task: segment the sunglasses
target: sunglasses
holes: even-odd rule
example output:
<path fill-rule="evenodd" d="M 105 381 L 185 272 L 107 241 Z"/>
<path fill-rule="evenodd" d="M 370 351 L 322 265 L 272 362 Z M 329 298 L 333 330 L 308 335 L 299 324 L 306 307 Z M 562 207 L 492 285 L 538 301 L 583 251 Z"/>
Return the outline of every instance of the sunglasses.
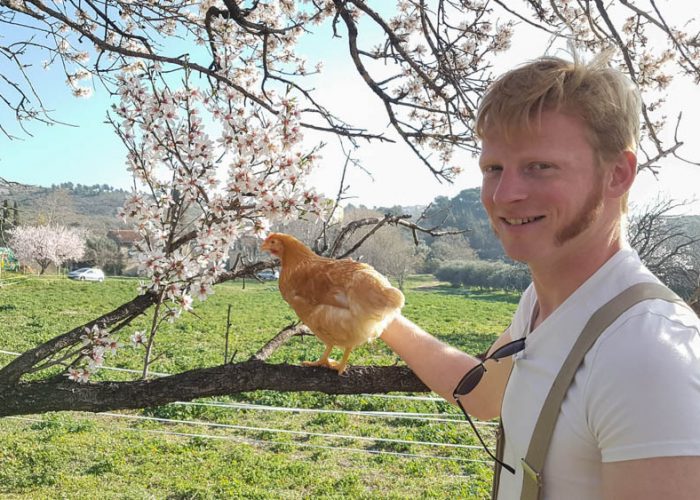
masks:
<path fill-rule="evenodd" d="M 515 473 L 514 468 L 506 464 L 497 458 L 488 448 L 471 418 L 458 398 L 465 396 L 474 390 L 487 370 L 484 364 L 486 360 L 491 360 L 498 361 L 522 351 L 525 347 L 525 337 L 506 343 L 497 349 L 480 363 L 468 371 L 459 382 L 453 392 L 453 397 L 468 421 L 477 437 L 489 456 L 504 468 L 513 474 Z"/>

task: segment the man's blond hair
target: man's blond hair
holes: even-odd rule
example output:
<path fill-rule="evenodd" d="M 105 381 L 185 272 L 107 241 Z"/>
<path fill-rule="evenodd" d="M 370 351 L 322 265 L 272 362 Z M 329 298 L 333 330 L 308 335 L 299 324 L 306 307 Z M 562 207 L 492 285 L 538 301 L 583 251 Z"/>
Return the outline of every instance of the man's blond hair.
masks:
<path fill-rule="evenodd" d="M 504 135 L 507 140 L 519 132 L 532 130 L 538 124 L 541 112 L 551 110 L 572 114 L 582 120 L 588 130 L 589 140 L 598 160 L 612 159 L 624 151 L 636 152 L 639 140 L 641 100 L 637 87 L 622 73 L 608 66 L 609 54 L 605 53 L 588 63 L 572 62 L 555 57 L 546 56 L 520 66 L 499 77 L 490 87 L 479 106 L 476 123 L 476 132 L 481 137 L 492 131 Z"/>

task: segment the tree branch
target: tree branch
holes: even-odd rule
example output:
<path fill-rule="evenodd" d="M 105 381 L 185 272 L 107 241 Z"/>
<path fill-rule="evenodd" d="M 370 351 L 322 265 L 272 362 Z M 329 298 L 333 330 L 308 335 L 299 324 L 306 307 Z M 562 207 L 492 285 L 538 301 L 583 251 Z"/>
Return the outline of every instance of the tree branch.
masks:
<path fill-rule="evenodd" d="M 80 341 L 80 337 L 84 334 L 86 328 L 90 328 L 94 325 L 99 325 L 103 327 L 120 322 L 130 317 L 140 314 L 155 302 L 155 294 L 148 293 L 139 296 L 114 310 L 90 322 L 75 328 L 67 333 L 55 337 L 47 342 L 25 352 L 0 370 L 0 383 L 5 384 L 18 382 L 23 375 L 30 372 L 32 368 L 38 363 L 68 347 Z"/>
<path fill-rule="evenodd" d="M 294 336 L 301 335 L 314 335 L 304 324 L 292 324 L 282 330 L 251 357 L 250 361 L 265 361 L 278 349 Z"/>
<path fill-rule="evenodd" d="M 348 368 L 346 374 L 340 376 L 334 371 L 317 367 L 304 367 L 285 364 L 269 364 L 256 360 L 189 371 L 161 378 L 128 382 L 107 382 L 83 384 L 68 381 L 60 376 L 48 381 L 11 384 L 0 384 L 0 417 L 65 410 L 98 412 L 121 409 L 134 409 L 162 405 L 176 401 L 187 401 L 197 398 L 227 395 L 258 390 L 272 390 L 285 392 L 316 391 L 331 394 L 349 394 L 399 392 L 428 392 L 427 388 L 407 366 L 356 366 Z"/>
<path fill-rule="evenodd" d="M 10 384 L 19 381 L 24 374 L 31 373 L 34 366 L 52 356 L 58 353 L 62 350 L 79 342 L 86 329 L 96 325 L 106 328 L 112 325 L 119 324 L 113 331 L 120 329 L 151 306 L 156 303 L 157 296 L 151 292 L 138 296 L 114 310 L 72 330 L 56 337 L 34 348 L 27 351 L 0 369 L 0 384 Z M 237 270 L 232 270 L 221 274 L 217 280 L 217 284 L 241 277 L 252 276 L 260 270 L 273 267 L 273 263 L 269 261 L 260 261 Z"/>

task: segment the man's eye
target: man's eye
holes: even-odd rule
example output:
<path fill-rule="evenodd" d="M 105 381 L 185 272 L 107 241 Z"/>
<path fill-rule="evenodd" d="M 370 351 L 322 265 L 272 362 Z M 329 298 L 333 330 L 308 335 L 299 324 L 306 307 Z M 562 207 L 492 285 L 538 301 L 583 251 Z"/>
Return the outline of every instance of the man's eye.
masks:
<path fill-rule="evenodd" d="M 499 165 L 486 165 L 481 168 L 483 174 L 490 174 L 500 172 L 503 168 Z"/>
<path fill-rule="evenodd" d="M 546 170 L 552 168 L 550 164 L 544 163 L 533 163 L 529 165 L 532 170 L 539 171 Z"/>

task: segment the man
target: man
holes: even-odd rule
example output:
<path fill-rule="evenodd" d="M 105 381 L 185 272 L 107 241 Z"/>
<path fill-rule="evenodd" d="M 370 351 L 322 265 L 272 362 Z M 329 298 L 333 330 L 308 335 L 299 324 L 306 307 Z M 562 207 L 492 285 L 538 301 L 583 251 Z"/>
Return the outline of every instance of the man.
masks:
<path fill-rule="evenodd" d="M 515 474 L 502 472 L 498 498 L 519 499 L 523 473 L 521 464 L 543 401 L 566 356 L 591 315 L 611 298 L 637 282 L 659 282 L 641 263 L 638 256 L 625 242 L 622 222 L 627 208 L 627 195 L 635 177 L 640 105 L 638 92 L 628 79 L 599 60 L 587 65 L 553 58 L 543 58 L 510 71 L 495 82 L 481 103 L 476 126 L 482 142 L 480 166 L 483 177 L 481 197 L 493 228 L 508 255 L 529 265 L 533 282 L 523 296 L 510 326 L 488 352 L 525 336 L 524 351 L 498 361 L 486 360 L 484 375 L 471 392 L 459 399 L 466 411 L 482 420 L 501 416 L 505 431 L 504 462 L 515 468 Z M 669 499 L 700 498 L 700 321 L 688 308 L 661 300 L 648 300 L 630 308 L 606 329 L 586 355 L 562 403 L 544 468 L 544 499 Z M 453 391 L 464 374 L 481 361 L 440 342 L 401 316 L 389 325 L 382 337 L 433 391 L 454 402 Z"/>

